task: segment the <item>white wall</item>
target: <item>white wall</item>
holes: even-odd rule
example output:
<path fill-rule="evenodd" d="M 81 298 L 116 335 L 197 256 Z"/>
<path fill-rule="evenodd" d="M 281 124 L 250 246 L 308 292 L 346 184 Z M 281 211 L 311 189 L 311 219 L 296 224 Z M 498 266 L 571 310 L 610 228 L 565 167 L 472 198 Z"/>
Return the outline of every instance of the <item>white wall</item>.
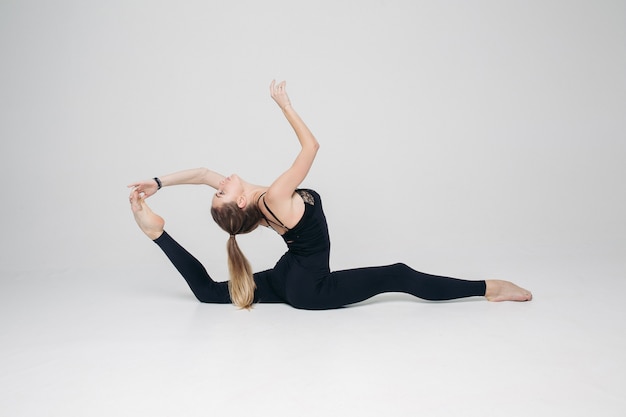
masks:
<path fill-rule="evenodd" d="M 268 183 L 291 163 L 298 143 L 266 89 L 273 78 L 286 79 L 292 102 L 323 145 L 306 185 L 322 193 L 333 237 L 333 267 L 340 268 L 403 260 L 419 269 L 452 274 L 509 273 L 517 263 L 543 258 L 617 257 L 625 254 L 626 60 L 626 4 L 622 1 L 308 1 L 16 1 L 0 1 L 0 170 L 2 181 L 0 268 L 4 277 L 28 270 L 62 271 L 76 267 L 101 268 L 167 262 L 135 226 L 128 205 L 126 183 L 190 167 L 206 166 L 226 174 L 236 172 L 251 182 Z M 209 219 L 210 190 L 191 186 L 163 190 L 149 202 L 164 216 L 170 233 L 224 279 L 226 236 Z M 269 267 L 283 250 L 282 242 L 267 230 L 241 240 L 257 269 Z"/>

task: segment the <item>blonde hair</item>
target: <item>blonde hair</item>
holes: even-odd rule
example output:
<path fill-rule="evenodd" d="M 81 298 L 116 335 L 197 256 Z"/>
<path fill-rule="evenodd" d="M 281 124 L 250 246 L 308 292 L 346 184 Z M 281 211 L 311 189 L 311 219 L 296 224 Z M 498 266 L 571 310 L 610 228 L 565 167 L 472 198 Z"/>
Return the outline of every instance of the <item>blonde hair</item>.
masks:
<path fill-rule="evenodd" d="M 219 226 L 230 235 L 227 243 L 228 265 L 230 278 L 228 286 L 231 300 L 234 305 L 243 309 L 250 309 L 254 301 L 254 294 L 256 287 L 253 277 L 253 272 L 250 263 L 244 255 L 239 246 L 235 237 L 238 234 L 244 234 L 253 231 L 258 225 L 262 217 L 261 213 L 256 206 L 250 205 L 244 209 L 240 209 L 235 202 L 223 204 L 221 207 L 212 207 L 211 210 L 212 217 Z"/>

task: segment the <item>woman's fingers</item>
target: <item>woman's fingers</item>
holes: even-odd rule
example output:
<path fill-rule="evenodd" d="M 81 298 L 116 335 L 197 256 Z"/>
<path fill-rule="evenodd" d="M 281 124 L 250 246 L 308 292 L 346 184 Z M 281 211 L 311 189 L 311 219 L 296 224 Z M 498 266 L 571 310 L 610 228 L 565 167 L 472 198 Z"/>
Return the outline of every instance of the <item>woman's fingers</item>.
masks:
<path fill-rule="evenodd" d="M 286 81 L 283 81 L 276 85 L 275 90 L 277 93 L 281 93 L 284 92 L 286 84 Z"/>
<path fill-rule="evenodd" d="M 273 97 L 276 93 L 283 92 L 284 92 L 286 86 L 286 82 L 285 80 L 277 84 L 275 80 L 272 80 L 271 84 L 270 85 L 270 92 Z"/>
<path fill-rule="evenodd" d="M 276 102 L 283 111 L 290 102 L 286 90 L 286 79 L 279 83 L 277 85 L 274 79 L 270 85 L 270 90 L 271 96 Z"/>

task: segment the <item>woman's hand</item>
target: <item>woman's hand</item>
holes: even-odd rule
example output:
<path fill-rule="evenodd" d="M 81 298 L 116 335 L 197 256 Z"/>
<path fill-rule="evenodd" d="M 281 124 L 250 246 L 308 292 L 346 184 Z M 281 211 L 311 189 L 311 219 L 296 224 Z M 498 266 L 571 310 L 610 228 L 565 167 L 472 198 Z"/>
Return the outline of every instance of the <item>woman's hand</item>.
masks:
<path fill-rule="evenodd" d="M 291 105 L 289 98 L 286 91 L 286 81 L 283 81 L 277 84 L 274 79 L 270 85 L 270 93 L 272 98 L 279 106 L 283 111 L 287 107 Z"/>
<path fill-rule="evenodd" d="M 137 192 L 145 198 L 146 198 L 156 193 L 158 189 L 158 183 L 153 179 L 149 179 L 151 180 L 146 180 L 138 182 L 128 185 L 129 188 L 133 188 L 133 191 Z"/>

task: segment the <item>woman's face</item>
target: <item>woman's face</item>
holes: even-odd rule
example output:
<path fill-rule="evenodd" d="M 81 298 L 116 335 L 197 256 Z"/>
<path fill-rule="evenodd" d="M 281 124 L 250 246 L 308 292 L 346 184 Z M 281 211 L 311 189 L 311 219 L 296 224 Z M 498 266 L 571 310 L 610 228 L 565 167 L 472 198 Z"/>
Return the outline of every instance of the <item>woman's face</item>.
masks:
<path fill-rule="evenodd" d="M 243 185 L 241 179 L 235 174 L 233 174 L 228 177 L 226 177 L 219 183 L 219 187 L 216 192 L 213 198 L 212 203 L 212 207 L 218 207 L 226 203 L 232 202 L 236 202 L 239 197 L 244 193 Z"/>

